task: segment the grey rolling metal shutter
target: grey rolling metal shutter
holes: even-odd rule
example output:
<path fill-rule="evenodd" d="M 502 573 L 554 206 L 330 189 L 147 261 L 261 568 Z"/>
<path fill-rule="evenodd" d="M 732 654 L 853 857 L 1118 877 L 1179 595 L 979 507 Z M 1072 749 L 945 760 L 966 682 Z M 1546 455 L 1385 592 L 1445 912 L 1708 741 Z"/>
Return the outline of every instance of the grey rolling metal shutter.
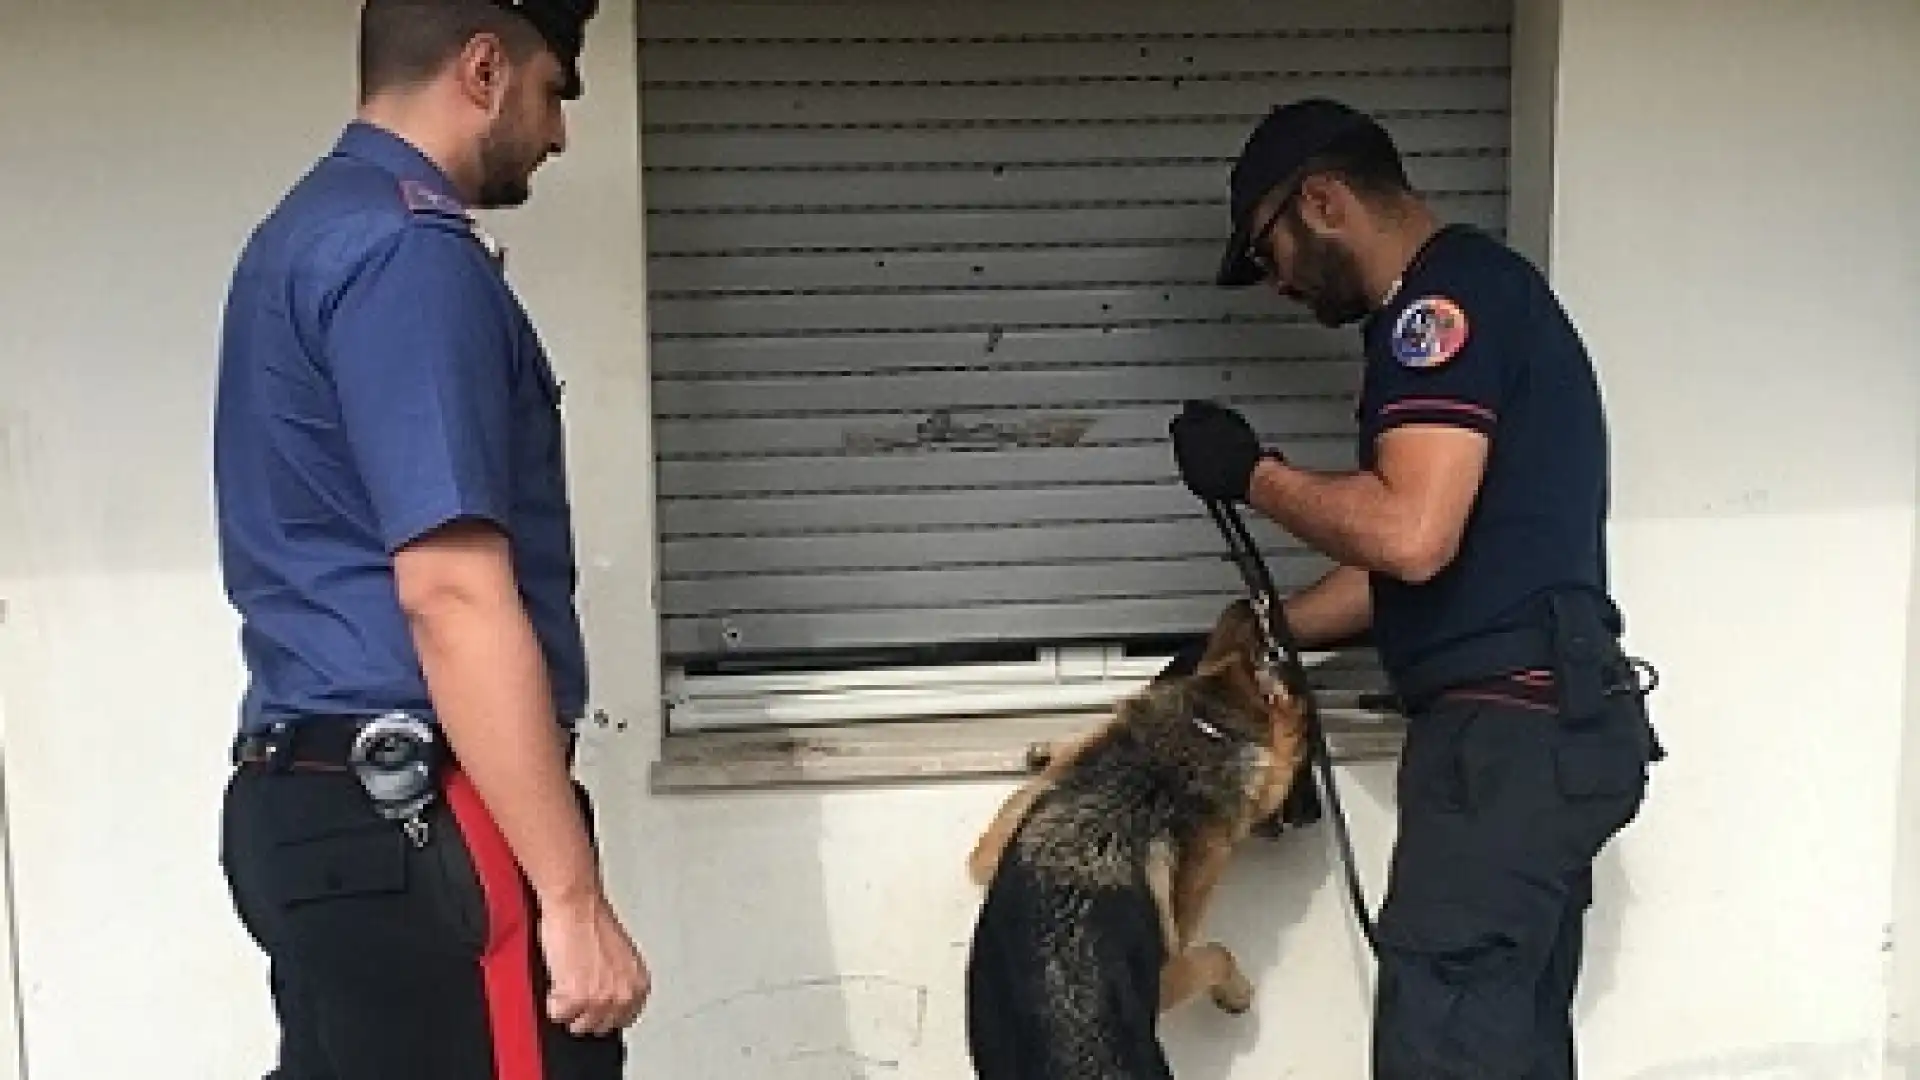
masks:
<path fill-rule="evenodd" d="M 1245 134 L 1273 102 L 1310 93 L 1334 94 L 1378 116 L 1399 138 L 1413 177 L 1446 218 L 1505 229 L 1511 0 L 1234 0 L 937 4 L 879 0 L 843 3 L 646 0 L 640 5 L 644 177 L 665 649 L 676 663 L 725 656 L 904 652 L 921 658 L 967 644 L 1105 642 L 1200 631 L 1239 586 L 1209 520 L 1174 475 L 1164 426 L 1187 396 L 1231 401 L 1296 462 L 1350 468 L 1360 360 L 1355 332 L 1324 330 L 1269 293 L 1220 291 L 1209 284 L 1225 232 L 1225 174 Z M 1328 565 L 1261 520 L 1255 526 L 1283 587 L 1307 582 Z"/>

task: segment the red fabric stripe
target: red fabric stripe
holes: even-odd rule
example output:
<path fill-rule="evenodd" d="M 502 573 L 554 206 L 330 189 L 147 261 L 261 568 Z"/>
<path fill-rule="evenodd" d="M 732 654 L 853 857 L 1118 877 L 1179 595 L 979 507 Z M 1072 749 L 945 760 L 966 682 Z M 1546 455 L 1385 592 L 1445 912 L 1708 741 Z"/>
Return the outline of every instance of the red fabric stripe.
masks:
<path fill-rule="evenodd" d="M 1451 399 L 1437 398 L 1408 398 L 1386 404 L 1379 411 L 1383 415 L 1399 412 L 1429 410 L 1440 412 L 1461 412 L 1481 418 L 1490 422 L 1497 419 L 1494 411 L 1478 404 Z"/>
<path fill-rule="evenodd" d="M 1441 696 L 1445 698 L 1485 701 L 1509 705 L 1538 711 L 1549 712 L 1557 711 L 1552 705 L 1527 699 L 1523 697 L 1490 691 L 1468 690 L 1452 690 L 1444 692 Z"/>
<path fill-rule="evenodd" d="M 446 798 L 468 846 L 485 899 L 488 926 L 487 939 L 480 963 L 493 1043 L 496 1080 L 544 1080 L 532 971 L 533 927 L 521 871 L 504 837 L 470 781 L 458 767 L 450 767 L 445 782 Z"/>

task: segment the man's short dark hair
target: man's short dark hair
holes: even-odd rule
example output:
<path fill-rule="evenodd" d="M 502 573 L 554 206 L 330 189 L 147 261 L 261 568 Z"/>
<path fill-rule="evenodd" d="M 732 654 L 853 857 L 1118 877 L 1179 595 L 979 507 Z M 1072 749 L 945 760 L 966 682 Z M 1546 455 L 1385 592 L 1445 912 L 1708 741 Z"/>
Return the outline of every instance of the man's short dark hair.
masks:
<path fill-rule="evenodd" d="M 366 0 L 361 13 L 358 62 L 361 101 L 381 93 L 419 86 L 436 76 L 476 35 L 487 33 L 499 36 L 514 63 L 523 61 L 544 47 L 544 41 L 529 21 L 489 0 Z"/>
<path fill-rule="evenodd" d="M 1340 135 L 1308 159 L 1299 175 L 1330 174 L 1342 180 L 1362 197 L 1391 198 L 1413 193 L 1413 187 L 1406 173 L 1402 158 L 1389 134 L 1380 126 L 1366 125 Z"/>

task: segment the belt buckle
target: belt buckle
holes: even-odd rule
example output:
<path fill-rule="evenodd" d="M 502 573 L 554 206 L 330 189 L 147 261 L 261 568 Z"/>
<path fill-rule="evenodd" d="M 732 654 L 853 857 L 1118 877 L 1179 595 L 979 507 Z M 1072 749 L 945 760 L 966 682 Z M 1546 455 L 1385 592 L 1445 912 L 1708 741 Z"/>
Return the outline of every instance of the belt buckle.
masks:
<path fill-rule="evenodd" d="M 283 721 L 270 723 L 265 729 L 242 732 L 233 742 L 231 756 L 235 766 L 257 765 L 277 772 L 287 771 L 291 765 L 290 751 L 293 734 L 291 726 Z"/>

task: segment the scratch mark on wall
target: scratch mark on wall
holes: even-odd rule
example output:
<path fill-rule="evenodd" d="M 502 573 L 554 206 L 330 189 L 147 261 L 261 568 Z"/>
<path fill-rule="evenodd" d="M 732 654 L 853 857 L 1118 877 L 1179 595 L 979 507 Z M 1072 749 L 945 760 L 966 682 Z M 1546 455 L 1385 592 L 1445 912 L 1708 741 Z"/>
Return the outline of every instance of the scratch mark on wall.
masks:
<path fill-rule="evenodd" d="M 682 1021 L 691 1020 L 746 1000 L 786 994 L 797 990 L 818 989 L 844 989 L 851 985 L 864 984 L 912 991 L 917 997 L 917 1013 L 924 1016 L 928 991 L 925 986 L 896 979 L 884 975 L 851 973 L 792 980 L 778 983 L 762 984 L 708 1001 L 681 1015 L 678 1019 Z"/>
<path fill-rule="evenodd" d="M 1864 1040 L 1845 1044 L 1783 1044 L 1755 1047 L 1694 1059 L 1666 1063 L 1633 1073 L 1627 1080 L 1718 1080 L 1734 1078 L 1741 1080 L 1860 1080 L 1881 1075 L 1882 1064 L 1899 1064 L 1907 1058 L 1907 1048 L 1887 1047 L 1882 1057 L 1879 1044 Z"/>
<path fill-rule="evenodd" d="M 927 985 L 878 974 L 850 973 L 760 983 L 715 997 L 678 1016 L 673 1022 L 689 1055 L 690 1076 L 731 1075 L 742 1058 L 781 1063 L 781 1080 L 842 1080 L 888 1074 L 907 1068 L 908 1059 L 923 1045 L 931 994 Z"/>
<path fill-rule="evenodd" d="M 890 1071 L 897 1070 L 901 1064 L 899 1060 L 874 1057 L 843 1046 L 799 1049 L 782 1055 L 777 1058 L 780 1063 L 791 1064 L 811 1059 L 832 1058 L 848 1061 L 864 1067 Z"/>

